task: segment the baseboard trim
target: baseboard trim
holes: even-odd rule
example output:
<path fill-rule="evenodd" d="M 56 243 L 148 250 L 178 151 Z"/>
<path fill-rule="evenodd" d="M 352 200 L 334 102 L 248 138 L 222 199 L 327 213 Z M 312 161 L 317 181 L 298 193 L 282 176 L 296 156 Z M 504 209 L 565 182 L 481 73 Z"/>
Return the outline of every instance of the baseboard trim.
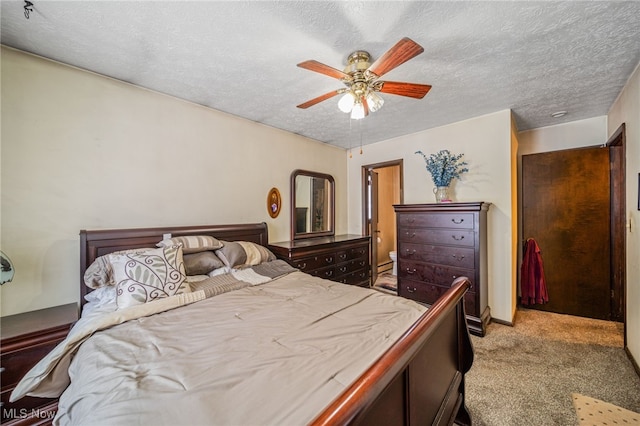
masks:
<path fill-rule="evenodd" d="M 493 322 L 499 324 L 513 327 L 514 323 L 513 321 L 511 322 L 498 319 L 494 318 L 491 318 L 490 322 Z"/>
<path fill-rule="evenodd" d="M 626 345 L 624 349 L 636 373 L 640 378 L 640 367 L 629 350 L 627 346 Z"/>

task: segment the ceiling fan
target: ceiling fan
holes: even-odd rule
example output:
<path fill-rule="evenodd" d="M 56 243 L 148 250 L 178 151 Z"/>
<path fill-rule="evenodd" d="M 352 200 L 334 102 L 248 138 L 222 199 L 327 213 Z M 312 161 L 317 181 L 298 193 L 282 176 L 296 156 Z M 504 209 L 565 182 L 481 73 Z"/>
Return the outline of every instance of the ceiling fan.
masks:
<path fill-rule="evenodd" d="M 360 119 L 365 117 L 371 112 L 375 112 L 383 105 L 384 101 L 376 92 L 386 93 L 421 99 L 427 94 L 432 86 L 423 84 L 378 80 L 384 74 L 420 54 L 424 51 L 423 47 L 405 36 L 372 64 L 369 62 L 371 58 L 369 52 L 358 50 L 349 55 L 347 67 L 342 71 L 314 60 L 309 60 L 296 65 L 299 67 L 313 71 L 341 80 L 346 87 L 329 92 L 296 106 L 305 109 L 340 94 L 344 94 L 338 104 L 341 111 L 351 114 L 351 119 Z"/>

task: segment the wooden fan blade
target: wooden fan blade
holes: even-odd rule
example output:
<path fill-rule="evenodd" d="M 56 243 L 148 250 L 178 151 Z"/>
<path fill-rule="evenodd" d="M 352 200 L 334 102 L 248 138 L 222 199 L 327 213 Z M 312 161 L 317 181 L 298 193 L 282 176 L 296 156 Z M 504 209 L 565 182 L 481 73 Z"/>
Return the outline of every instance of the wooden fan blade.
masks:
<path fill-rule="evenodd" d="M 339 94 L 341 90 L 336 90 L 322 95 L 299 105 L 297 105 L 297 108 L 305 109 L 323 101 L 331 98 Z"/>
<path fill-rule="evenodd" d="M 364 111 L 364 115 L 365 117 L 369 115 L 369 108 L 368 103 L 365 97 L 363 96 L 361 99 L 361 101 L 363 105 Z"/>
<path fill-rule="evenodd" d="M 402 82 L 384 81 L 379 91 L 385 93 L 421 99 L 428 93 L 432 86 L 423 84 L 410 83 Z"/>
<path fill-rule="evenodd" d="M 412 40 L 405 37 L 379 58 L 369 67 L 369 71 L 373 73 L 379 77 L 423 52 L 424 48 Z"/>
<path fill-rule="evenodd" d="M 297 66 L 302 68 L 320 73 L 337 79 L 351 79 L 351 76 L 339 70 L 314 60 L 310 60 L 297 64 Z"/>

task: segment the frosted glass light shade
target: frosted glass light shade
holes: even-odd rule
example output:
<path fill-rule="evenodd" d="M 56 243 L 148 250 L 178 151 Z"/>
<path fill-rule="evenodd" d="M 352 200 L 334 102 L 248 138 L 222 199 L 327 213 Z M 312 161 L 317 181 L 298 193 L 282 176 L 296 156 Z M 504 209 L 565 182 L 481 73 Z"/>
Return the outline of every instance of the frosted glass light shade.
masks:
<path fill-rule="evenodd" d="M 356 102 L 358 103 L 355 103 L 352 110 L 351 111 L 351 119 L 361 119 L 365 117 L 365 114 L 364 107 L 361 102 Z"/>
<path fill-rule="evenodd" d="M 369 91 L 366 98 L 369 109 L 372 113 L 378 110 L 382 107 L 384 103 L 384 99 L 378 95 L 378 94 L 372 91 Z"/>
<path fill-rule="evenodd" d="M 339 109 L 343 112 L 347 113 L 351 112 L 354 106 L 354 102 L 355 100 L 353 96 L 350 92 L 347 92 L 340 100 L 338 104 Z"/>

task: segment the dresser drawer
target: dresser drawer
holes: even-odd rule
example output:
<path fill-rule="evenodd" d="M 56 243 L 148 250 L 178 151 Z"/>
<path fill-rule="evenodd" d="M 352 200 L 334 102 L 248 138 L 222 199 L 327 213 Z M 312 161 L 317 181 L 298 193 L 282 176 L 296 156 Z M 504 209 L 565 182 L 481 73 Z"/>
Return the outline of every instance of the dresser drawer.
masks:
<path fill-rule="evenodd" d="M 14 387 L 18 382 L 32 367 L 49 353 L 63 338 L 55 340 L 46 342 L 35 345 L 28 348 L 5 353 L 1 354 L 0 364 L 3 369 L 1 373 L 2 390 L 8 387 Z"/>
<path fill-rule="evenodd" d="M 422 228 L 403 228 L 399 230 L 398 240 L 404 242 L 426 243 L 461 246 L 470 247 L 475 247 L 475 234 L 473 230 L 432 229 Z"/>
<path fill-rule="evenodd" d="M 449 289 L 449 286 L 441 286 L 407 279 L 402 281 L 398 288 L 398 294 L 399 296 L 414 300 L 428 304 L 432 304 Z M 478 315 L 476 302 L 477 298 L 477 294 L 469 291 L 464 296 L 465 313 L 468 315 Z"/>
<path fill-rule="evenodd" d="M 368 245 L 363 246 L 351 248 L 347 250 L 347 260 L 366 258 L 368 259 L 368 255 L 369 251 L 368 249 Z"/>
<path fill-rule="evenodd" d="M 474 215 L 471 213 L 434 213 L 427 215 L 419 213 L 412 214 L 403 214 L 398 216 L 398 224 L 402 227 L 428 227 L 443 228 L 466 229 L 474 229 Z"/>
<path fill-rule="evenodd" d="M 398 256 L 403 259 L 427 262 L 453 266 L 462 268 L 473 269 L 475 265 L 475 249 L 466 247 L 428 245 L 408 243 L 402 241 L 398 243 Z"/>
<path fill-rule="evenodd" d="M 336 256 L 333 252 L 299 259 L 294 259 L 291 263 L 293 267 L 297 268 L 303 272 L 312 273 L 310 272 L 316 269 L 321 268 L 336 264 Z"/>
<path fill-rule="evenodd" d="M 470 280 L 471 284 L 469 291 L 475 291 L 474 272 L 473 270 L 451 267 L 442 265 L 410 261 L 400 261 L 398 268 L 398 276 L 402 279 L 408 279 L 421 281 L 444 286 L 448 288 L 455 279 L 462 276 L 466 276 Z"/>
<path fill-rule="evenodd" d="M 340 282 L 345 284 L 356 285 L 364 287 L 369 287 L 370 282 L 369 279 L 369 273 L 368 269 L 361 269 L 361 270 L 349 273 L 341 277 Z"/>
<path fill-rule="evenodd" d="M 313 270 L 306 272 L 311 275 L 330 280 L 335 280 L 338 276 L 338 272 L 336 266 L 329 266 L 331 267 L 327 267 Z"/>

